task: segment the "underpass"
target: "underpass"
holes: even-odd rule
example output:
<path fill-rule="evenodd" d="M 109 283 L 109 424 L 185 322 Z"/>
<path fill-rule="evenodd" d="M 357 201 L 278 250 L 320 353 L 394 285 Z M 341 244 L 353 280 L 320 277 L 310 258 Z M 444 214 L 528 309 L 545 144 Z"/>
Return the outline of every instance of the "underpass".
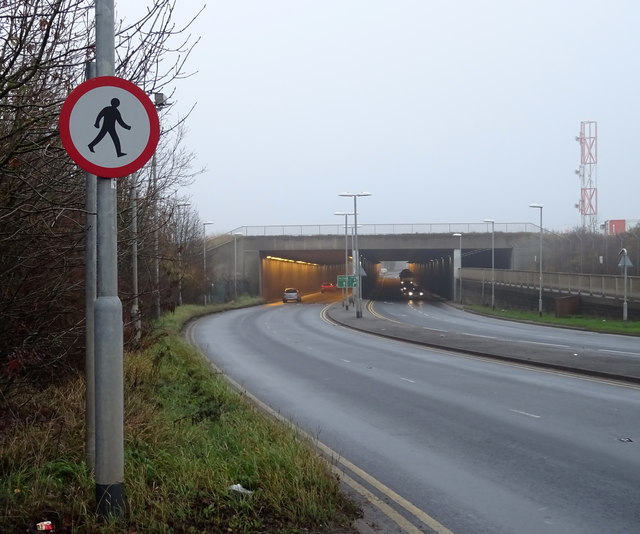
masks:
<path fill-rule="evenodd" d="M 491 232 L 492 225 L 481 223 L 436 223 L 403 225 L 358 225 L 358 239 L 362 269 L 363 297 L 370 298 L 376 286 L 382 262 L 406 262 L 421 286 L 431 294 L 461 303 L 489 305 L 495 293 L 495 305 L 528 310 L 538 310 L 540 227 L 526 223 L 495 223 L 495 232 Z M 269 301 L 280 300 L 283 288 L 294 286 L 307 294 L 318 291 L 324 281 L 336 281 L 338 275 L 345 273 L 345 254 L 347 266 L 346 273 L 353 274 L 352 252 L 354 236 L 344 230 L 344 225 L 312 225 L 304 226 L 244 227 L 208 240 L 206 256 L 214 271 L 214 286 L 232 288 L 231 294 L 246 293 L 262 296 Z M 543 273 L 543 311 L 553 313 L 560 299 L 577 295 L 581 314 L 616 318 L 620 316 L 623 298 L 627 290 L 629 319 L 640 318 L 640 278 L 629 276 L 627 288 L 622 276 L 594 272 L 587 274 L 570 270 Z M 567 254 L 566 262 L 569 266 L 577 249 L 559 240 L 560 245 Z M 545 242 L 545 257 L 554 253 Z"/>
<path fill-rule="evenodd" d="M 491 232 L 486 232 L 487 224 L 429 225 L 424 228 L 411 228 L 412 233 L 406 233 L 407 229 L 376 225 L 364 225 L 358 231 L 358 245 L 363 273 L 362 281 L 364 297 L 368 297 L 376 286 L 382 262 L 406 262 L 414 273 L 419 283 L 428 291 L 447 299 L 453 298 L 454 283 L 460 268 L 491 268 L 493 259 L 495 269 L 530 268 L 538 242 L 537 228 L 525 223 L 504 224 L 504 231 L 495 233 L 493 241 Z M 253 294 L 259 294 L 269 301 L 278 300 L 284 287 L 296 287 L 305 293 L 318 291 L 323 281 L 336 282 L 338 275 L 353 273 L 354 236 L 346 233 L 341 225 L 306 227 L 278 227 L 278 236 L 272 227 L 249 228 L 245 227 L 218 237 L 214 245 L 206 250 L 214 269 L 214 278 L 219 281 L 232 280 Z M 464 243 L 460 255 L 459 240 L 453 233 L 465 231 Z"/>

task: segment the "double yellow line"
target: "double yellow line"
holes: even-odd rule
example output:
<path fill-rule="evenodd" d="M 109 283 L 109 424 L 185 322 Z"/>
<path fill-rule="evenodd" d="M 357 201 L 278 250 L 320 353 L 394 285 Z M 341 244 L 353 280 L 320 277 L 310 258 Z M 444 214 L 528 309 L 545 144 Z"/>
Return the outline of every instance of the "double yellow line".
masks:
<path fill-rule="evenodd" d="M 424 534 L 424 530 L 405 517 L 381 498 L 374 491 L 410 514 L 421 523 L 427 526 L 437 534 L 455 534 L 422 510 L 349 461 L 343 458 L 329 447 L 304 431 L 295 426 L 292 422 L 247 391 L 238 383 L 222 373 L 213 363 L 208 360 L 213 368 L 224 376 L 231 386 L 249 399 L 262 410 L 287 425 L 294 427 L 296 431 L 316 447 L 332 472 L 336 474 L 341 481 L 363 497 L 407 534 Z M 187 326 L 185 333 L 185 338 L 201 352 L 195 341 L 194 331 L 196 320 Z M 334 324 L 326 314 L 329 305 L 320 312 L 323 319 Z M 349 471 L 372 489 L 369 489 L 345 472 Z"/>
<path fill-rule="evenodd" d="M 455 534 L 422 510 L 349 461 L 343 458 L 329 447 L 296 426 L 296 431 L 312 443 L 321 453 L 330 469 L 347 485 L 362 496 L 385 515 L 407 534 L 424 534 L 424 530 L 410 521 L 375 494 L 346 473 L 345 469 L 358 477 L 379 493 L 412 515 L 420 522 L 427 526 L 437 534 Z M 293 425 L 290 421 L 245 390 L 231 379 L 227 378 L 233 385 L 261 409 L 287 425 Z"/>
<path fill-rule="evenodd" d="M 336 455 L 334 451 L 319 441 L 315 440 L 316 447 L 327 457 L 333 459 L 346 469 L 353 473 L 380 493 L 411 514 L 417 519 L 438 534 L 455 534 L 436 520 L 370 475 L 347 460 Z M 365 498 L 408 534 L 425 534 L 423 530 L 407 519 L 379 497 L 348 475 L 328 459 L 327 461 L 332 471 L 338 475 L 342 481 Z"/>

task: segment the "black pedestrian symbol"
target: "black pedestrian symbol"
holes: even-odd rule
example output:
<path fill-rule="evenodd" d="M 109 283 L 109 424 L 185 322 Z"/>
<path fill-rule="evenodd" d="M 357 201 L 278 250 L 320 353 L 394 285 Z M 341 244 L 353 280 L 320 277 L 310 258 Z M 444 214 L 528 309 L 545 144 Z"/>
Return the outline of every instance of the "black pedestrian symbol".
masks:
<path fill-rule="evenodd" d="M 130 130 L 131 126 L 125 123 L 118 109 L 120 102 L 118 98 L 111 98 L 111 105 L 104 108 L 99 112 L 94 125 L 96 129 L 100 127 L 100 122 L 102 119 L 102 126 L 100 131 L 93 141 L 87 146 L 93 154 L 95 145 L 97 145 L 108 132 L 116 150 L 117 158 L 128 155 L 122 152 L 119 138 L 116 131 L 116 122 L 126 130 Z"/>

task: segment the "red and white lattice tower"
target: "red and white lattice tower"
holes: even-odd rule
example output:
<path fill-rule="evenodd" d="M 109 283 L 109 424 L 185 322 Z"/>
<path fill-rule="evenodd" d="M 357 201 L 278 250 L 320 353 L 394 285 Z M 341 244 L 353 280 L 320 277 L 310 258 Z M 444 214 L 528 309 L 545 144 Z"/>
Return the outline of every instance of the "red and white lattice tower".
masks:
<path fill-rule="evenodd" d="M 582 121 L 580 127 L 580 135 L 576 138 L 580 144 L 580 167 L 577 173 L 581 182 L 581 189 L 580 200 L 577 206 L 581 215 L 582 227 L 588 231 L 596 232 L 598 228 L 597 217 L 597 121 Z"/>

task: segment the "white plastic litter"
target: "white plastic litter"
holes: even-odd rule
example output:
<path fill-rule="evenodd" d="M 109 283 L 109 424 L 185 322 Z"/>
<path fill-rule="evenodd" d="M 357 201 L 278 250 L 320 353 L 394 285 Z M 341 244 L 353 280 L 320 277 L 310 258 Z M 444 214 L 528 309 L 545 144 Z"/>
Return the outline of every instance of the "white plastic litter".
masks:
<path fill-rule="evenodd" d="M 254 492 L 245 488 L 240 484 L 234 484 L 229 487 L 230 490 L 239 492 L 245 494 L 251 494 Z"/>

